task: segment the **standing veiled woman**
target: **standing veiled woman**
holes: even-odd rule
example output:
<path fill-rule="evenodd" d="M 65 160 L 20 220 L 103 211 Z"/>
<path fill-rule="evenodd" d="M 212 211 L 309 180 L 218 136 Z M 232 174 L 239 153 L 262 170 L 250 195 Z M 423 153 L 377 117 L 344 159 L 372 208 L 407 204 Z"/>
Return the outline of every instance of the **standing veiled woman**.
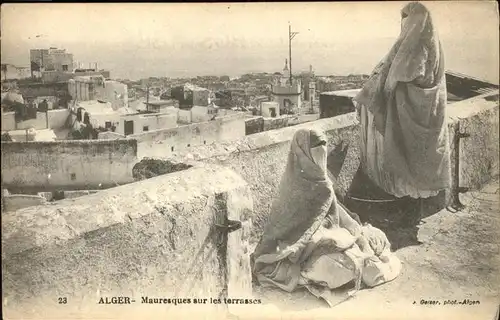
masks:
<path fill-rule="evenodd" d="M 448 133 L 445 111 L 447 100 L 444 59 L 444 54 L 429 11 L 421 3 L 413 2 L 406 5 L 401 12 L 402 24 L 400 36 L 387 55 L 375 69 L 360 93 L 355 98 L 361 122 L 361 161 L 363 171 L 372 181 L 386 192 L 397 197 L 426 198 L 437 195 L 440 191 L 448 189 L 451 185 Z"/>

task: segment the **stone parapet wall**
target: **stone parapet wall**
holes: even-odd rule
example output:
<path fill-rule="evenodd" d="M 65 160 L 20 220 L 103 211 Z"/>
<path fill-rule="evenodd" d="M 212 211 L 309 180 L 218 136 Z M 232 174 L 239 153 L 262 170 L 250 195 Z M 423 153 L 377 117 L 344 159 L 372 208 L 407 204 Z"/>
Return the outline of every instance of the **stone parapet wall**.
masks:
<path fill-rule="evenodd" d="M 291 140 L 297 129 L 306 128 L 325 131 L 328 138 L 329 161 L 328 166 L 336 180 L 336 186 L 340 194 L 347 192 L 359 167 L 359 124 L 354 113 L 285 128 L 254 134 L 235 141 L 224 141 L 187 150 L 169 156 L 168 160 L 195 166 L 187 170 L 160 176 L 73 199 L 61 200 L 52 205 L 42 205 L 10 212 L 2 217 L 2 248 L 4 311 L 9 318 L 23 314 L 26 310 L 65 313 L 72 311 L 93 318 L 131 316 L 131 310 L 160 315 L 171 309 L 166 306 L 153 309 L 149 306 L 113 307 L 100 308 L 97 303 L 100 297 L 117 295 L 134 297 L 140 302 L 141 296 L 158 297 L 214 297 L 227 288 L 229 296 L 250 297 L 249 257 L 251 242 L 257 240 L 267 219 L 272 201 L 277 194 L 279 183 L 285 167 Z M 457 121 L 470 136 L 462 140 L 460 150 L 460 185 L 476 189 L 498 174 L 499 137 L 498 92 L 449 105 L 448 110 L 451 143 Z M 224 240 L 215 225 L 225 223 L 225 218 L 243 221 L 244 228 L 232 233 Z M 57 297 L 66 297 L 73 302 L 63 310 L 57 303 Z M 186 305 L 192 316 L 196 306 Z"/>
<path fill-rule="evenodd" d="M 23 208 L 44 204 L 48 201 L 43 196 L 37 195 L 14 194 L 10 194 L 3 197 L 3 208 L 2 212 L 15 211 Z"/>
<path fill-rule="evenodd" d="M 216 120 L 199 123 L 194 123 L 173 128 L 157 130 L 128 136 L 129 138 L 138 140 L 138 153 L 140 157 L 150 157 L 165 158 L 170 157 L 176 154 L 195 149 L 201 146 L 210 144 L 220 141 L 232 141 L 240 139 L 245 136 L 245 122 L 246 114 L 240 113 L 214 119 Z"/>
<path fill-rule="evenodd" d="M 1 142 L 3 187 L 18 193 L 24 193 L 28 191 L 43 191 L 89 189 L 99 189 L 113 187 L 134 181 L 132 174 L 132 168 L 139 161 L 137 157 L 137 141 L 130 139 L 122 139 L 118 140 L 83 140 L 40 142 Z"/>
<path fill-rule="evenodd" d="M 328 167 L 336 178 L 336 187 L 341 194 L 345 194 L 349 188 L 360 163 L 359 152 L 359 123 L 354 112 L 343 115 L 275 130 L 253 134 L 234 142 L 222 142 L 200 147 L 175 156 L 176 161 L 198 161 L 226 166 L 240 173 L 249 184 L 251 189 L 255 207 L 253 220 L 254 224 L 252 239 L 257 239 L 267 218 L 273 198 L 277 195 L 280 180 L 285 168 L 291 140 L 296 130 L 303 128 L 323 130 L 327 133 L 329 154 Z M 447 113 L 450 132 L 450 146 L 453 142 L 454 129 L 458 120 L 461 124 L 462 130 L 471 134 L 470 138 L 462 139 L 460 150 L 460 186 L 478 189 L 487 181 L 499 173 L 499 113 L 498 91 L 448 105 Z M 452 174 L 453 170 L 454 151 L 452 148 Z"/>
<path fill-rule="evenodd" d="M 247 225 L 252 214 L 252 202 L 246 182 L 230 169 L 207 165 L 138 182 L 74 199 L 65 199 L 50 205 L 30 207 L 2 216 L 2 261 L 3 311 L 6 319 L 33 317 L 43 314 L 56 318 L 70 319 L 72 314 L 84 314 L 88 318 L 129 318 L 131 311 L 162 315 L 184 309 L 191 313 L 197 308 L 194 304 L 173 307 L 168 305 L 156 306 L 141 303 L 142 297 L 157 298 L 218 298 L 224 289 L 230 297 L 251 298 L 251 284 L 248 256 L 246 250 L 248 239 Z M 100 297 L 125 296 L 135 299 L 133 305 L 120 306 L 98 305 Z M 243 221 L 243 228 L 228 234 L 217 228 L 216 224 L 224 225 L 226 218 Z M 60 296 L 69 301 L 63 307 L 59 303 Z M 203 312 L 218 307 L 208 303 Z"/>

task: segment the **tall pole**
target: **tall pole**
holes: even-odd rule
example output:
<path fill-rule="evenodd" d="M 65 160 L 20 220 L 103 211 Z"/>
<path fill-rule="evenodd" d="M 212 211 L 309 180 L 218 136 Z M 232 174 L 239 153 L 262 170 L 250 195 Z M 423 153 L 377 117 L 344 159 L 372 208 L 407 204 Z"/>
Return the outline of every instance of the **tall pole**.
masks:
<path fill-rule="evenodd" d="M 149 83 L 147 83 L 146 88 L 147 92 L 146 93 L 146 110 L 150 111 L 149 110 Z"/>
<path fill-rule="evenodd" d="M 292 39 L 300 32 L 292 32 L 290 23 L 289 25 L 289 63 L 290 81 L 291 86 L 292 84 L 293 77 L 292 74 L 292 54 L 291 45 Z"/>
<path fill-rule="evenodd" d="M 289 63 L 290 81 L 290 85 L 292 85 L 292 54 L 291 47 L 292 35 L 291 26 L 289 23 Z"/>
<path fill-rule="evenodd" d="M 40 49 L 41 57 L 41 65 L 39 69 L 41 70 L 39 70 L 40 74 L 40 78 L 42 78 L 42 69 L 44 65 L 43 56 L 43 49 Z"/>

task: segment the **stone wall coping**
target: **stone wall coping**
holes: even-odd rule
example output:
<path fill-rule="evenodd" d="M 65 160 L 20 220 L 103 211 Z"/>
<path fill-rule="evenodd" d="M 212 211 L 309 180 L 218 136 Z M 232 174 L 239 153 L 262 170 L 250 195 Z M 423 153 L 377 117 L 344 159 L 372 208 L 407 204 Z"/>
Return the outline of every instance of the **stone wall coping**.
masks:
<path fill-rule="evenodd" d="M 64 108 L 60 108 L 58 109 L 54 109 L 48 110 L 47 113 L 56 113 L 69 112 L 72 110 L 70 109 Z M 15 111 L 9 111 L 5 112 L 2 112 L 2 115 L 14 115 L 15 113 Z M 39 113 L 45 114 L 47 112 L 38 111 L 36 112 Z"/>
<path fill-rule="evenodd" d="M 208 125 L 212 123 L 217 123 L 222 124 L 236 120 L 240 120 L 240 119 L 244 121 L 246 119 L 245 114 L 241 113 L 236 114 L 232 114 L 221 117 L 219 117 L 212 121 L 199 122 L 195 123 L 183 124 L 171 128 L 161 129 L 152 130 L 147 132 L 138 133 L 127 136 L 127 139 L 132 140 L 136 140 L 139 142 L 150 141 L 154 141 L 154 139 L 151 139 L 150 136 L 157 134 L 172 132 L 189 128 L 195 128 L 199 126 Z"/>
<path fill-rule="evenodd" d="M 473 97 L 468 99 L 456 102 L 449 104 L 447 110 L 447 115 L 450 122 L 455 122 L 461 119 L 469 118 L 474 116 L 485 111 L 490 110 L 498 106 L 499 106 L 499 89 L 491 92 Z"/>
<path fill-rule="evenodd" d="M 10 194 L 3 196 L 6 198 L 26 198 L 39 199 L 44 198 L 43 196 L 39 195 L 21 194 Z"/>
<path fill-rule="evenodd" d="M 233 141 L 223 141 L 208 145 L 197 147 L 196 151 L 188 151 L 176 153 L 171 157 L 174 161 L 199 160 L 222 156 L 227 156 L 233 153 L 251 151 L 255 151 L 261 148 L 290 141 L 297 130 L 304 128 L 313 128 L 325 131 L 330 131 L 358 124 L 355 113 L 349 113 L 332 118 L 322 119 L 315 121 L 300 124 L 275 130 L 270 130 L 246 136 L 239 140 Z"/>
<path fill-rule="evenodd" d="M 22 145 L 28 144 L 35 145 L 33 144 L 46 145 L 109 145 L 111 141 L 116 141 L 116 143 L 121 142 L 127 141 L 129 143 L 133 144 L 135 140 L 133 139 L 102 139 L 98 140 L 68 140 L 46 141 L 30 141 L 26 142 L 12 141 L 2 141 L 1 144 L 8 144 L 15 145 L 13 144 Z"/>
<path fill-rule="evenodd" d="M 253 151 L 274 145 L 291 141 L 294 134 L 298 130 L 304 128 L 331 131 L 360 124 L 356 117 L 356 112 L 352 112 L 334 117 L 321 119 L 292 126 L 253 134 L 236 141 L 222 141 L 209 145 L 197 147 L 196 151 L 187 151 L 176 153 L 170 158 L 179 161 L 194 160 L 198 161 L 210 158 L 223 157 L 235 153 Z M 497 90 L 468 99 L 453 103 L 447 106 L 447 115 L 449 123 L 453 123 L 461 119 L 468 118 L 485 111 L 493 109 L 499 105 L 498 98 L 499 90 Z M 497 99 L 488 99 L 495 98 L 496 94 Z"/>
<path fill-rule="evenodd" d="M 235 189 L 247 185 L 243 178 L 229 168 L 213 165 L 205 165 L 201 167 L 197 167 L 136 182 L 71 199 L 65 199 L 44 205 L 28 207 L 6 214 L 2 216 L 2 257 L 18 253 L 35 248 L 65 243 L 70 240 L 78 238 L 89 232 L 118 224 L 128 223 L 136 219 L 152 214 L 160 214 L 153 205 L 159 197 L 174 207 L 194 199 Z"/>

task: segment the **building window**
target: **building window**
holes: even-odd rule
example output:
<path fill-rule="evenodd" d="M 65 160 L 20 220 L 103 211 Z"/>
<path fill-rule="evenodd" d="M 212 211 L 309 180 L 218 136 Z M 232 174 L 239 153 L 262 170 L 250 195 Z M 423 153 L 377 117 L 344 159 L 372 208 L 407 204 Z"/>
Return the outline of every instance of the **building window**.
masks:
<path fill-rule="evenodd" d="M 68 65 L 62 65 L 62 70 L 64 71 L 68 71 Z"/>
<path fill-rule="evenodd" d="M 205 139 L 203 143 L 206 144 L 206 140 Z"/>
<path fill-rule="evenodd" d="M 171 149 L 172 153 L 174 151 L 174 147 L 172 145 Z"/>
<path fill-rule="evenodd" d="M 71 173 L 71 179 L 72 181 L 76 180 L 76 174 L 75 173 Z"/>
<path fill-rule="evenodd" d="M 106 129 L 111 128 L 112 124 L 110 121 L 106 121 L 105 123 L 105 127 Z"/>
<path fill-rule="evenodd" d="M 77 121 L 81 122 L 83 119 L 82 115 L 83 111 L 82 109 L 84 109 L 80 107 L 80 108 L 77 109 Z"/>
<path fill-rule="evenodd" d="M 271 117 L 275 118 L 273 117 L 276 117 L 276 110 L 277 109 L 273 108 L 268 109 L 270 110 L 271 116 Z"/>
<path fill-rule="evenodd" d="M 92 84 L 89 84 L 89 100 L 94 100 L 94 84 L 90 83 Z"/>
<path fill-rule="evenodd" d="M 84 113 L 84 118 L 83 120 L 84 124 L 89 125 L 90 123 L 90 114 L 87 112 Z"/>
<path fill-rule="evenodd" d="M 187 144 L 187 147 L 190 147 L 190 144 Z"/>
<path fill-rule="evenodd" d="M 144 132 L 149 131 L 149 126 L 143 126 L 143 130 Z"/>

